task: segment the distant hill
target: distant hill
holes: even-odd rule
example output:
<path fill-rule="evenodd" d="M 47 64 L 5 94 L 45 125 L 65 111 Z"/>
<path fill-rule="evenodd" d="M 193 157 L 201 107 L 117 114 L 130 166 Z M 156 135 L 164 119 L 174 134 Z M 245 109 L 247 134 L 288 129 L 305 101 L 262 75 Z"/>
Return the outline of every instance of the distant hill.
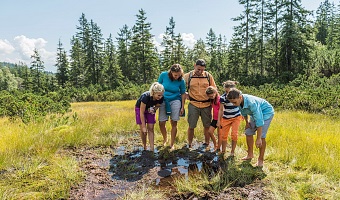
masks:
<path fill-rule="evenodd" d="M 23 67 L 23 65 L 13 63 L 5 62 L 0 62 L 0 67 L 4 67 L 5 66 L 9 68 L 14 68 L 20 66 L 18 67 Z M 44 73 L 49 74 L 55 74 L 52 72 L 48 71 L 44 71 Z"/>
<path fill-rule="evenodd" d="M 18 64 L 13 63 L 5 62 L 0 62 L 0 66 L 6 66 L 10 68 L 16 67 L 14 66 Z"/>

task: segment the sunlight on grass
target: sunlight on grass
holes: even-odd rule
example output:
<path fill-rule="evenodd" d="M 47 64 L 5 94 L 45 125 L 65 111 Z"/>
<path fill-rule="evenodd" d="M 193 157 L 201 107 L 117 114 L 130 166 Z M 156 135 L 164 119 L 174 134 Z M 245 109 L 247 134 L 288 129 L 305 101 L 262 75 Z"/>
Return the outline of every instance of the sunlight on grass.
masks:
<path fill-rule="evenodd" d="M 82 174 L 78 172 L 77 162 L 68 157 L 59 157 L 58 150 L 70 147 L 93 146 L 116 146 L 132 134 L 138 134 L 139 128 L 135 122 L 134 105 L 136 101 L 122 101 L 118 102 L 98 102 L 72 103 L 72 112 L 61 118 L 47 118 L 44 122 L 24 124 L 18 121 L 11 122 L 6 118 L 0 118 L 0 171 L 0 199 L 42 199 L 67 198 L 70 186 L 81 180 Z M 340 167 L 340 141 L 339 136 L 340 120 L 321 115 L 311 114 L 300 112 L 285 111 L 276 113 L 267 136 L 268 143 L 264 170 L 270 183 L 267 187 L 274 192 L 277 199 L 340 199 L 339 193 Z M 230 184 L 224 181 L 234 178 L 217 176 L 212 179 L 202 176 L 189 177 L 188 179 L 178 179 L 174 184 L 180 192 L 190 191 L 198 194 L 205 190 L 221 191 Z M 187 126 L 186 117 L 179 120 L 177 139 L 175 143 L 175 148 L 180 148 L 187 143 Z M 160 191 L 153 192 L 148 188 L 142 188 L 124 198 L 137 199 L 145 197 L 158 199 L 157 195 L 162 195 Z M 239 160 L 245 153 L 246 146 L 243 132 L 244 124 L 242 121 L 236 154 L 236 159 Z M 194 139 L 200 142 L 204 141 L 202 124 L 199 119 Z M 155 145 L 161 145 L 163 140 L 157 123 L 155 129 Z M 241 170 L 237 167 L 234 171 L 239 181 L 245 175 L 257 172 Z M 170 142 L 170 123 L 167 122 L 168 140 Z M 141 141 L 133 145 L 141 145 Z M 226 150 L 230 152 L 230 146 Z M 257 162 L 254 158 L 252 163 Z"/>
<path fill-rule="evenodd" d="M 31 162 L 24 164 L 21 168 L 11 172 L 6 172 L 1 175 L 0 184 L 0 199 L 44 199 L 67 198 L 71 185 L 80 180 L 83 176 L 82 172 L 79 171 L 75 160 L 63 157 L 55 157 L 48 160 L 31 160 Z"/>
<path fill-rule="evenodd" d="M 268 164 L 265 171 L 268 175 L 267 179 L 271 182 L 269 188 L 275 195 L 278 199 L 284 199 L 289 200 L 294 199 L 298 200 L 299 199 L 340 199 L 340 183 L 331 181 L 328 177 L 322 174 L 314 173 L 308 171 L 304 171 L 293 169 L 286 165 L 279 163 L 271 162 L 273 163 Z"/>
<path fill-rule="evenodd" d="M 141 188 L 130 191 L 127 193 L 121 198 L 118 199 L 125 200 L 146 200 L 146 199 L 150 200 L 154 200 L 165 199 L 165 196 L 162 191 L 156 190 L 153 188 L 148 187 L 144 185 Z"/>
<path fill-rule="evenodd" d="M 291 165 L 296 168 L 307 169 L 319 173 L 323 173 L 336 180 L 340 180 L 340 168 L 338 167 L 334 168 L 334 166 L 340 166 L 340 141 L 339 135 L 340 125 L 340 119 L 332 119 L 326 116 L 311 114 L 300 112 L 282 112 L 277 113 L 270 128 L 270 134 L 268 134 L 268 145 L 270 154 L 268 154 L 268 159 L 273 160 L 278 160 Z"/>
<path fill-rule="evenodd" d="M 184 176 L 179 177 L 174 181 L 174 185 L 180 193 L 187 192 L 192 192 L 197 195 L 198 195 L 204 192 L 205 191 L 204 186 L 208 184 L 209 183 L 207 175 L 203 173 L 195 175 L 190 175 L 187 177 L 182 177 Z"/>

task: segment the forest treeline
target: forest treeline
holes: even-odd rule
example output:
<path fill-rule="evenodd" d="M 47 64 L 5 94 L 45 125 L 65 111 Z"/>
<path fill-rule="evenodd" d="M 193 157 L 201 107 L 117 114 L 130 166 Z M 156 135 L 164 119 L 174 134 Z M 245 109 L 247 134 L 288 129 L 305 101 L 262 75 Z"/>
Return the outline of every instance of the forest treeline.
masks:
<path fill-rule="evenodd" d="M 337 110 L 339 114 L 340 56 L 340 6 L 326 0 L 321 2 L 315 14 L 303 8 L 300 0 L 238 0 L 243 7 L 242 13 L 233 19 L 238 25 L 234 27 L 234 32 L 228 43 L 225 35 L 217 34 L 211 29 L 207 31 L 206 38 L 199 38 L 192 49 L 184 44 L 180 33 L 176 33 L 176 23 L 173 17 L 169 17 L 169 24 L 165 25 L 163 38 L 160 47 L 154 44 L 152 32 L 152 24 L 148 21 L 146 10 L 140 9 L 137 14 L 135 24 L 131 25 L 123 25 L 115 37 L 110 34 L 108 38 L 103 38 L 100 27 L 92 20 L 87 19 L 84 13 L 79 18 L 75 33 L 70 39 L 71 49 L 66 50 L 60 40 L 57 45 L 56 73 L 47 73 L 39 52 L 35 48 L 30 67 L 23 63 L 0 63 L 0 90 L 10 91 L 5 95 L 14 95 L 18 93 L 30 93 L 47 97 L 52 91 L 68 101 L 105 101 L 135 99 L 144 91 L 148 89 L 149 84 L 156 81 L 160 72 L 167 70 L 173 63 L 180 63 L 183 67 L 185 72 L 192 70 L 194 61 L 199 58 L 204 58 L 207 62 L 206 70 L 213 74 L 218 85 L 229 79 L 240 81 L 243 91 L 270 99 L 276 107 L 286 109 L 299 109 L 330 114 L 329 109 Z"/>

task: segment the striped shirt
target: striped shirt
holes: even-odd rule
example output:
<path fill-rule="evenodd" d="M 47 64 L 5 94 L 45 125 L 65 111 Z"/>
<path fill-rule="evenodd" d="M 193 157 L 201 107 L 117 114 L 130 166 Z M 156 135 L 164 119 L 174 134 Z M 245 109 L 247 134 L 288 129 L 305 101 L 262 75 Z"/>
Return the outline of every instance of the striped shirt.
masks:
<path fill-rule="evenodd" d="M 238 106 L 235 106 L 231 103 L 229 101 L 226 97 L 227 95 L 225 92 L 220 98 L 220 103 L 223 104 L 223 118 L 228 119 L 234 118 L 239 116 L 241 115 L 240 110 Z"/>

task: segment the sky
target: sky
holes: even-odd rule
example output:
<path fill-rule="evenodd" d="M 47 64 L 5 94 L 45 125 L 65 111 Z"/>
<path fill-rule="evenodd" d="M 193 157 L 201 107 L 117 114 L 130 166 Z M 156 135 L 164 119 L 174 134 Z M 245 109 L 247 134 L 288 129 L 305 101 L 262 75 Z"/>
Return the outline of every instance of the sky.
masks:
<path fill-rule="evenodd" d="M 146 12 L 146 21 L 151 23 L 151 32 L 154 36 L 155 45 L 159 44 L 171 17 L 173 17 L 175 24 L 175 33 L 182 35 L 185 44 L 190 48 L 199 39 L 205 39 L 210 29 L 214 31 L 216 35 L 220 34 L 229 40 L 233 32 L 233 26 L 239 25 L 231 20 L 240 15 L 243 10 L 243 6 L 239 5 L 238 0 L 174 0 L 170 1 L 154 0 L 45 0 L 0 0 L 1 9 L 0 14 L 0 62 L 18 63 L 19 61 L 25 63 L 30 66 L 33 50 L 37 49 L 43 61 L 46 71 L 56 72 L 55 62 L 57 46 L 59 39 L 68 53 L 70 49 L 70 40 L 77 32 L 76 26 L 79 26 L 79 19 L 83 12 L 88 21 L 93 20 L 100 28 L 105 40 L 111 33 L 113 38 L 116 38 L 122 27 L 126 25 L 130 28 L 135 24 L 139 10 L 142 9 Z M 302 5 L 306 10 L 315 11 L 323 0 L 301 0 Z"/>

